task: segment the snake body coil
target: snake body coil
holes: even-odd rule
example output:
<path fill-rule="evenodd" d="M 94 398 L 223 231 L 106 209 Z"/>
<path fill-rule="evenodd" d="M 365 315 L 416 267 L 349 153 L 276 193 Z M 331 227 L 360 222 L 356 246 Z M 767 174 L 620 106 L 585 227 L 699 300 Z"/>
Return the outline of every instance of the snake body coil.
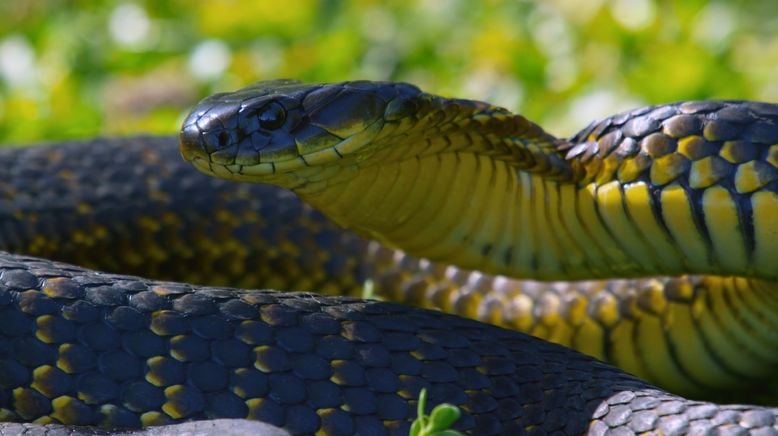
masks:
<path fill-rule="evenodd" d="M 775 105 L 739 102 L 689 103 L 646 109 L 596 123 L 569 141 L 558 140 L 522 118 L 480 102 L 440 99 L 406 85 L 361 82 L 321 86 L 275 81 L 206 100 L 183 127 L 182 151 L 200 169 L 230 179 L 267 180 L 292 188 L 339 223 L 411 252 L 490 271 L 549 279 L 691 273 L 738 274 L 748 278 L 694 276 L 546 284 L 464 271 L 409 257 L 340 231 L 287 193 L 262 185 L 233 185 L 199 175 L 177 160 L 171 140 L 148 138 L 2 151 L 0 241 L 5 249 L 58 258 L 93 267 L 205 283 L 358 293 L 368 279 L 380 293 L 522 329 L 578 348 L 683 391 L 693 392 L 765 378 L 774 365 L 775 226 L 778 146 Z M 680 433 L 713 430 L 737 432 L 778 430 L 778 411 L 754 406 L 723 406 L 682 399 L 581 354 L 521 334 L 443 314 L 391 304 L 309 294 L 210 288 L 105 274 L 6 253 L 0 259 L 0 419 L 127 428 L 185 419 L 252 418 L 287 428 L 294 433 L 371 434 L 407 431 L 420 387 L 429 387 L 431 403 L 453 402 L 465 411 L 458 427 L 485 434 L 608 431 Z M 684 352 L 679 341 L 690 338 L 693 344 Z M 224 421 L 223 432 L 241 421 Z"/>

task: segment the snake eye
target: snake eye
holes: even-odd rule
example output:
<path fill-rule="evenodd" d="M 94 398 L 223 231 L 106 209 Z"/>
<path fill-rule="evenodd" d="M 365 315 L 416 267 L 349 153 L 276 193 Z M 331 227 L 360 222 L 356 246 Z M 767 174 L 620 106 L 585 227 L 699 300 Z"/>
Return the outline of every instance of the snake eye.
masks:
<path fill-rule="evenodd" d="M 279 104 L 275 102 L 271 102 L 259 111 L 258 116 L 259 123 L 262 128 L 269 130 L 274 130 L 279 128 L 284 124 L 286 117 L 286 113 L 283 107 Z"/>

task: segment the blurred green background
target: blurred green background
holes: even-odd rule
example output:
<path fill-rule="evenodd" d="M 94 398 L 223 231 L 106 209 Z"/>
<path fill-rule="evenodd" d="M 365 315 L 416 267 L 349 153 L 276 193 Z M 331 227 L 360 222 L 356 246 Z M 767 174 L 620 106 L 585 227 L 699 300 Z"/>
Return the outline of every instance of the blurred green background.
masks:
<path fill-rule="evenodd" d="M 333 0 L 246 1 L 231 0 L 169 1 L 4 0 L 0 2 L 0 143 L 149 132 L 174 133 L 187 108 L 207 94 L 237 88 L 257 80 L 286 77 L 315 81 L 339 81 L 359 78 L 410 81 L 426 90 L 447 95 L 487 100 L 524 113 L 558 135 L 569 135 L 590 120 L 639 105 L 688 99 L 727 98 L 778 101 L 778 3 L 774 0 L 732 1 L 611 0 L 489 1 L 443 0 L 355 1 Z"/>

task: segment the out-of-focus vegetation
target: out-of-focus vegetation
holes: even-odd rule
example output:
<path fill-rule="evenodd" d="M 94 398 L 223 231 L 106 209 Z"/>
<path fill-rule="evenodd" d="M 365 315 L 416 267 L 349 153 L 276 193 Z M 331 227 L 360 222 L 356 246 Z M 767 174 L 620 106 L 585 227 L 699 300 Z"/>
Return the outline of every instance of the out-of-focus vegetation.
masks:
<path fill-rule="evenodd" d="M 488 100 L 522 112 L 557 134 L 569 134 L 592 119 L 632 106 L 685 99 L 734 98 L 778 101 L 778 3 L 773 0 L 734 1 L 614 0 L 475 1 L 463 0 L 353 0 L 240 1 L 236 0 L 162 1 L 13 0 L 0 2 L 0 142 L 27 142 L 44 139 L 145 132 L 174 132 L 185 109 L 209 93 L 233 89 L 257 80 L 285 77 L 314 81 L 337 81 L 362 78 L 410 81 L 431 92 Z"/>

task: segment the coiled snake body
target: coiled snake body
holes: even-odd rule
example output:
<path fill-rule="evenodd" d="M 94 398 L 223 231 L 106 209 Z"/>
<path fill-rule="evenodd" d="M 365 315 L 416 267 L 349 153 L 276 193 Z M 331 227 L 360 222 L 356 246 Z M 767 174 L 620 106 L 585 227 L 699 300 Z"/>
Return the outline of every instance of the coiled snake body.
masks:
<path fill-rule="evenodd" d="M 140 138 L 3 151 L 0 182 L 0 239 L 5 249 L 75 262 L 90 267 L 212 284 L 358 293 L 366 281 L 379 292 L 402 301 L 451 310 L 567 344 L 683 393 L 698 395 L 705 389 L 724 390 L 769 378 L 776 361 L 774 299 L 778 245 L 778 107 L 755 102 L 689 102 L 643 109 L 595 123 L 569 140 L 558 140 L 522 117 L 481 102 L 443 99 L 404 84 L 358 82 L 318 86 L 277 80 L 204 100 L 184 123 L 180 150 L 198 169 L 223 178 L 273 183 L 290 189 L 341 225 L 413 254 L 482 271 L 471 272 L 412 258 L 342 232 L 289 194 L 264 185 L 231 184 L 196 174 L 178 159 L 170 139 Z M 192 419 L 249 418 L 284 427 L 294 433 L 369 434 L 407 431 L 420 388 L 428 387 L 432 404 L 445 401 L 460 405 L 465 413 L 457 426 L 484 434 L 617 431 L 679 433 L 713 430 L 737 433 L 778 431 L 778 411 L 754 406 L 727 406 L 682 399 L 577 352 L 515 332 L 444 314 L 387 303 L 311 294 L 210 288 L 107 274 L 5 253 L 0 259 L 0 412 L 2 420 L 128 428 Z M 486 273 L 541 279 L 588 279 L 569 283 L 522 282 Z M 238 431 L 245 421 L 213 421 L 216 431 Z"/>

